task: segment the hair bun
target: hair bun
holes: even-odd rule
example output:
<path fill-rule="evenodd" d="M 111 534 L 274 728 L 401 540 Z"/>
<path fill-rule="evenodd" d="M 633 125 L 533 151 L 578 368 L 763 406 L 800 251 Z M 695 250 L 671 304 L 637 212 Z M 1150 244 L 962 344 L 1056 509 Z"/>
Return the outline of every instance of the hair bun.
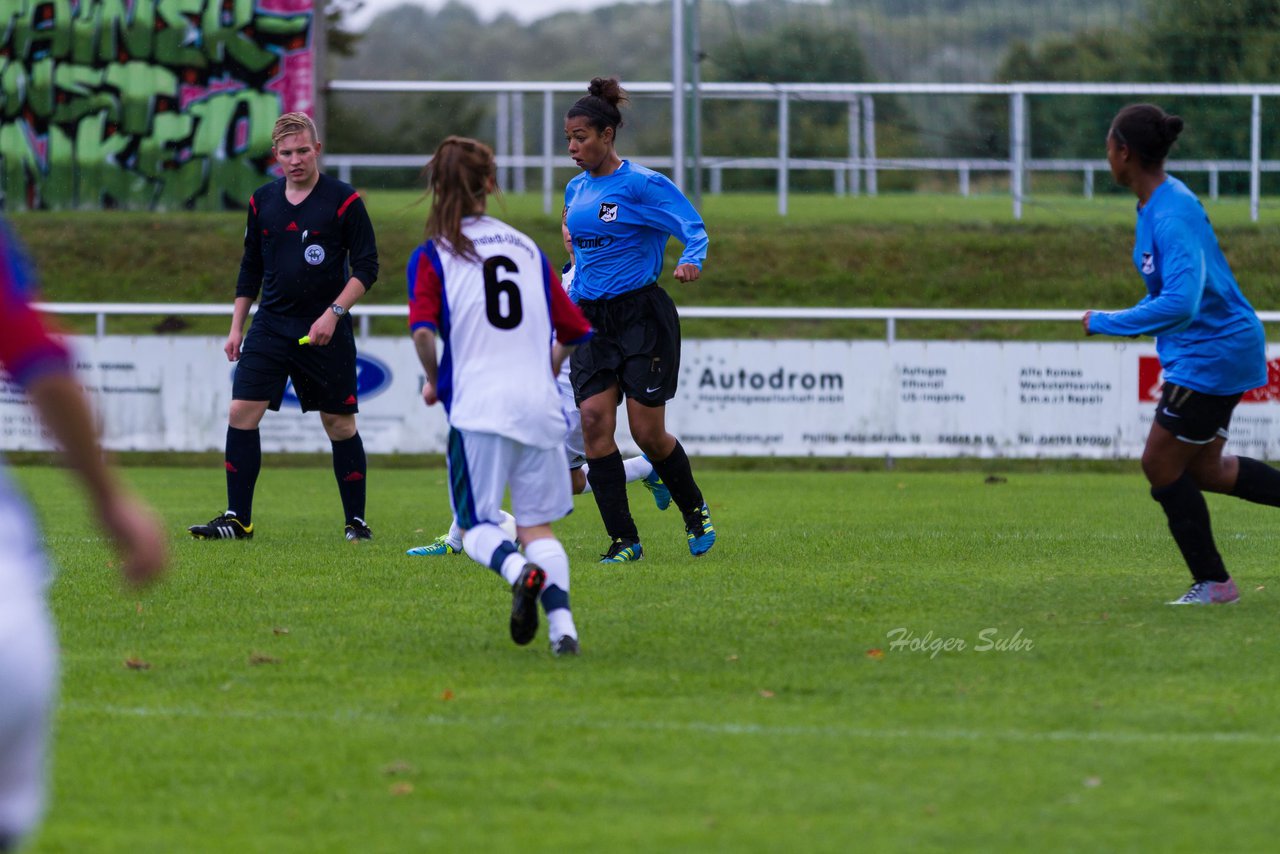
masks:
<path fill-rule="evenodd" d="M 626 101 L 626 96 L 617 77 L 606 78 L 598 77 L 592 79 L 588 88 L 588 94 L 599 98 L 615 107 Z"/>
<path fill-rule="evenodd" d="M 1164 129 L 1166 138 L 1171 143 L 1177 139 L 1184 127 L 1184 121 L 1180 116 L 1174 115 L 1166 115 L 1164 122 Z"/>

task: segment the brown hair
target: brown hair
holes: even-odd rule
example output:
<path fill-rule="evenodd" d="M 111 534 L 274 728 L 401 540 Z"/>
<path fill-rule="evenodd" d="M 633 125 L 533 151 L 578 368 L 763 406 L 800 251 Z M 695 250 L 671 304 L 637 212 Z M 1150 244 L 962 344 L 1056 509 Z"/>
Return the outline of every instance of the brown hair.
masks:
<path fill-rule="evenodd" d="M 588 94 L 577 101 L 566 113 L 566 119 L 581 116 L 586 117 L 593 128 L 602 133 L 606 127 L 614 128 L 616 138 L 617 129 L 623 125 L 623 121 L 619 106 L 630 102 L 628 96 L 616 77 L 604 78 L 592 78 L 588 88 Z"/>
<path fill-rule="evenodd" d="M 1166 113 L 1161 107 L 1151 104 L 1132 104 L 1121 109 L 1113 119 L 1109 134 L 1116 142 L 1129 148 L 1145 167 L 1159 167 L 1166 160 L 1169 150 L 1185 126 L 1182 117 Z"/>
<path fill-rule="evenodd" d="M 426 224 L 426 239 L 440 238 L 452 252 L 464 258 L 480 260 L 470 239 L 462 231 L 462 218 L 484 211 L 486 197 L 495 186 L 496 164 L 493 150 L 484 143 L 466 137 L 449 136 L 439 144 L 431 160 L 424 169 L 428 193 L 432 194 L 431 208 Z"/>
<path fill-rule="evenodd" d="M 312 142 L 318 142 L 318 132 L 312 119 L 303 112 L 289 112 L 279 117 L 275 123 L 272 134 L 272 144 L 274 148 L 285 137 L 293 134 L 308 133 Z"/>

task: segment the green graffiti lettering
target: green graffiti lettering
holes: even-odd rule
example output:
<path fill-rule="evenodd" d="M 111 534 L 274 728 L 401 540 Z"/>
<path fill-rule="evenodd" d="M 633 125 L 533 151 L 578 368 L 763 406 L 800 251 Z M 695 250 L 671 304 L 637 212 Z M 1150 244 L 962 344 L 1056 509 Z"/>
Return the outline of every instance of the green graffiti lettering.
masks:
<path fill-rule="evenodd" d="M 55 126 L 50 128 L 47 140 L 47 168 L 40 190 L 42 206 L 57 208 L 75 207 L 76 202 L 76 189 L 75 184 L 78 179 L 77 172 L 74 167 L 74 147 L 71 139 L 62 129 Z"/>
<path fill-rule="evenodd" d="M 23 95 L 26 76 L 24 66 L 5 57 L 0 57 L 0 117 L 7 120 L 19 114 L 23 105 Z"/>
<path fill-rule="evenodd" d="M 48 119 L 53 112 L 54 102 L 53 80 L 54 60 L 46 58 L 30 65 L 26 87 L 26 106 L 37 119 Z"/>
<path fill-rule="evenodd" d="M 114 115 L 118 115 L 118 98 L 114 93 L 101 90 L 105 72 L 99 68 L 64 63 L 57 66 L 54 73 L 55 106 L 52 118 L 54 123 L 66 125 L 77 121 L 85 115 L 106 109 Z"/>
<path fill-rule="evenodd" d="M 0 13 L 0 18 L 9 17 L 12 23 L 8 36 L 11 55 L 19 59 L 38 58 L 46 56 L 60 59 L 68 56 L 71 48 L 71 28 L 57 23 L 70 21 L 72 17 L 70 0 L 27 0 L 14 10 Z"/>
<path fill-rule="evenodd" d="M 146 134 L 151 123 L 152 116 L 156 114 L 157 99 L 161 97 L 169 99 L 172 103 L 170 108 L 176 110 L 179 96 L 178 79 L 172 71 L 163 67 L 142 62 L 112 63 L 107 68 L 105 78 L 108 84 L 121 92 L 122 107 L 120 120 L 123 132 L 130 134 Z"/>
<path fill-rule="evenodd" d="M 72 56 L 75 62 L 84 63 L 126 61 L 130 59 L 150 59 L 155 31 L 155 4 L 149 0 L 135 0 L 131 11 L 124 0 L 81 0 L 73 26 L 73 41 Z"/>
<path fill-rule="evenodd" d="M 202 36 L 195 22 L 199 20 L 205 0 L 156 0 L 157 14 L 166 27 L 155 34 L 153 59 L 157 62 L 173 67 L 206 68 L 208 63 L 201 48 Z"/>
<path fill-rule="evenodd" d="M 228 55 L 241 66 L 254 72 L 261 72 L 277 60 L 277 55 L 261 47 L 245 35 L 244 28 L 254 22 L 253 0 L 234 0 L 233 8 L 227 11 L 221 3 L 210 3 L 206 6 L 203 21 L 205 55 L 215 64 L 223 63 Z"/>
<path fill-rule="evenodd" d="M 247 155 L 259 158 L 271 150 L 271 132 L 280 107 L 276 95 L 249 90 L 241 91 L 218 94 L 191 105 L 189 111 L 198 121 L 197 130 L 193 140 L 193 153 L 197 156 L 221 157 Z M 247 137 L 244 147 L 236 147 L 237 124 L 242 120 L 247 122 Z"/>
<path fill-rule="evenodd" d="M 270 132 L 281 107 L 279 93 L 257 90 L 279 71 L 280 49 L 306 48 L 314 14 L 277 15 L 260 11 L 253 0 L 0 0 L 0 203 L 11 207 L 209 209 L 240 206 L 265 177 L 259 165 L 270 152 Z M 186 85 L 188 98 L 206 93 L 181 110 Z"/>
<path fill-rule="evenodd" d="M 40 164 L 25 122 L 20 120 L 16 122 L 0 124 L 0 157 L 3 161 L 4 197 L 7 208 L 38 205 L 39 198 L 38 193 L 40 170 Z"/>
<path fill-rule="evenodd" d="M 106 110 L 94 115 L 86 116 L 76 127 L 75 163 L 79 176 L 79 204 L 84 207 L 100 208 L 104 207 L 137 206 L 149 198 L 148 181 L 141 173 L 131 170 L 127 164 L 120 161 L 133 139 L 111 129 L 113 122 Z"/>
<path fill-rule="evenodd" d="M 191 106 L 190 112 L 197 117 L 198 123 L 192 146 L 193 155 L 209 164 L 208 185 L 210 190 L 201 197 L 198 204 L 200 209 L 216 210 L 231 205 L 242 205 L 263 181 L 263 173 L 252 165 L 252 161 L 265 155 L 271 148 L 270 134 L 280 107 L 275 95 L 249 90 L 219 94 Z M 237 145 L 237 137 L 241 135 L 240 127 L 244 127 L 245 138 L 242 145 Z"/>
<path fill-rule="evenodd" d="M 170 114 L 157 115 L 154 126 L 144 139 L 138 153 L 138 171 L 152 179 L 153 193 L 150 206 L 164 209 L 176 209 L 189 206 L 201 196 L 208 165 L 204 159 L 192 159 L 187 148 L 195 120 L 188 115 Z"/>

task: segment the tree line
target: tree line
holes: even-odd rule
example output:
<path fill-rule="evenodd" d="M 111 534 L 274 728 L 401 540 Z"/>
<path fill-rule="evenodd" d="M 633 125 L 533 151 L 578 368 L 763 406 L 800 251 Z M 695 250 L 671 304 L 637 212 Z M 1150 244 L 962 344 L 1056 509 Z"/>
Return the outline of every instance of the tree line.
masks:
<path fill-rule="evenodd" d="M 702 80 L 739 82 L 984 81 L 1266 82 L 1280 70 L 1280 4 L 1273 0 L 1204 3 L 1198 0 L 832 0 L 829 5 L 761 0 L 734 4 L 705 1 L 699 6 Z M 350 31 L 343 18 L 360 0 L 330 0 L 330 78 L 437 80 L 582 80 L 613 73 L 625 80 L 664 80 L 670 77 L 670 4 L 663 0 L 554 15 L 526 24 L 509 15 L 486 20 L 457 0 L 435 10 L 407 4 L 377 15 L 362 32 Z M 489 100 L 457 95 L 360 95 L 329 93 L 328 146 L 332 151 L 378 153 L 427 152 L 449 132 L 492 138 L 494 108 Z M 1006 156 L 1008 151 L 1008 99 L 876 98 L 878 154 L 882 155 Z M 1032 101 L 1031 154 L 1037 157 L 1099 157 L 1108 119 L 1128 99 L 1055 96 Z M 1184 98 L 1162 104 L 1186 117 L 1189 130 L 1176 153 L 1184 157 L 1248 157 L 1248 99 Z M 720 156 L 768 156 L 777 149 L 773 104 L 707 100 L 703 107 L 702 151 Z M 842 104 L 801 103 L 792 108 L 791 151 L 797 157 L 840 157 L 847 152 L 846 110 Z M 669 104 L 658 99 L 636 99 L 623 130 L 631 152 L 664 152 L 669 148 Z M 772 174 L 726 174 L 726 189 L 771 187 Z M 1273 134 L 1264 156 L 1280 156 L 1280 135 Z M 530 104 L 530 125 L 536 127 L 538 104 Z M 811 178 L 828 187 L 829 176 Z"/>

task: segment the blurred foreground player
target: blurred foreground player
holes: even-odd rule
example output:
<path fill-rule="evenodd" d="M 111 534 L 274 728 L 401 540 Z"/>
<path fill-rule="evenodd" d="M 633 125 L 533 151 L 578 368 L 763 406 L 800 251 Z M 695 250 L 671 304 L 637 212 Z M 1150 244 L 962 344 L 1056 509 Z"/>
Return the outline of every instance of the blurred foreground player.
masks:
<path fill-rule="evenodd" d="M 35 826 L 43 807 L 45 754 L 56 683 L 56 641 L 45 598 L 50 572 L 33 516 L 6 478 L 0 477 L 0 722 L 0 851 L 12 850 Z M 148 508 L 125 491 L 104 462 L 87 399 L 74 376 L 69 352 L 50 332 L 30 304 L 35 284 L 31 266 L 6 225 L 0 220 L 0 299 L 3 303 L 5 334 L 0 337 L 0 364 L 13 382 L 23 387 L 42 420 L 62 448 L 67 463 L 79 479 L 98 519 L 121 553 L 121 574 L 132 584 L 142 584 L 162 572 L 167 559 L 162 530 Z"/>

